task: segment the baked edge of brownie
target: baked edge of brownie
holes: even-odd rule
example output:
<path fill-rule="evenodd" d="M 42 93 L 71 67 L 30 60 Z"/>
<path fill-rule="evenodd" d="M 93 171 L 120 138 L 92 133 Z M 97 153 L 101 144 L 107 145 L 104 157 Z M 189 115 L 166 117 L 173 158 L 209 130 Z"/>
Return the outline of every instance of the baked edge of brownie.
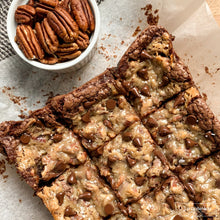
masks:
<path fill-rule="evenodd" d="M 189 87 L 194 84 L 191 74 L 189 72 L 188 68 L 181 60 L 174 50 L 172 45 L 173 37 L 166 29 L 160 26 L 150 26 L 143 31 L 141 33 L 134 41 L 127 50 L 122 57 L 119 62 L 115 73 L 116 78 L 123 78 L 123 73 L 125 73 L 129 66 L 128 62 L 129 64 L 130 55 L 134 53 L 136 54 L 134 56 L 140 57 L 141 55 L 141 51 L 148 45 L 157 37 L 162 36 L 163 33 L 167 33 L 169 36 L 171 47 L 170 53 L 173 58 L 172 64 L 177 64 L 172 67 L 171 66 L 171 70 L 167 75 L 170 80 L 173 80 L 179 82 L 187 82 L 189 83 Z"/>
<path fill-rule="evenodd" d="M 101 100 L 111 96 L 119 94 L 125 92 L 123 88 L 120 83 L 115 80 L 113 75 L 114 75 L 115 68 L 108 68 L 101 74 L 92 79 L 81 86 L 66 94 L 53 97 L 48 104 L 55 113 L 60 116 L 66 118 L 70 117 L 78 113 L 80 106 L 87 109 Z"/>

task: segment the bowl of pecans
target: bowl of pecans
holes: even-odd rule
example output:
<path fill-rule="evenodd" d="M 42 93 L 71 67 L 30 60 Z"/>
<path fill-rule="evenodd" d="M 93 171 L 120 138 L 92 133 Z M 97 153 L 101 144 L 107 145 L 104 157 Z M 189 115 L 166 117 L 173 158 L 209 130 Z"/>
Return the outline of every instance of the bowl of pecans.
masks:
<path fill-rule="evenodd" d="M 41 69 L 58 72 L 67 72 L 76 70 L 84 66 L 92 57 L 95 51 L 100 28 L 100 15 L 96 0 L 18 0 L 13 0 L 9 9 L 7 20 L 7 30 L 10 42 L 15 51 L 23 60 L 32 65 Z"/>

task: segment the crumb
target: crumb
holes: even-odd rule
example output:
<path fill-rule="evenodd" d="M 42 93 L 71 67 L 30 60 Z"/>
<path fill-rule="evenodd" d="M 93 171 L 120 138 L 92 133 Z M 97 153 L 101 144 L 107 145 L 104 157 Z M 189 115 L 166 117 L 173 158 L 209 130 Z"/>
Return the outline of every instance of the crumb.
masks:
<path fill-rule="evenodd" d="M 122 21 L 122 18 L 120 16 L 120 21 Z"/>
<path fill-rule="evenodd" d="M 148 4 L 143 8 L 140 9 L 145 11 L 145 14 L 147 18 L 147 23 L 150 25 L 157 25 L 159 21 L 159 15 L 157 13 L 160 11 L 157 9 L 153 11 L 152 10 L 152 5 L 150 4 Z"/>
<path fill-rule="evenodd" d="M 206 102 L 207 100 L 207 94 L 206 93 L 202 93 L 203 98 Z"/>
<path fill-rule="evenodd" d="M 21 201 L 23 200 L 19 199 L 19 203 L 23 202 Z"/>
<path fill-rule="evenodd" d="M 137 27 L 132 35 L 132 37 L 134 37 L 141 31 L 140 26 L 137 26 Z"/>
<path fill-rule="evenodd" d="M 79 77 L 78 80 L 81 81 L 81 77 Z"/>
<path fill-rule="evenodd" d="M 125 43 L 122 39 L 121 44 L 122 45 Z"/>
<path fill-rule="evenodd" d="M 212 77 L 214 76 L 210 73 L 210 72 L 208 67 L 206 65 L 205 67 L 205 73 Z"/>
<path fill-rule="evenodd" d="M 0 174 L 3 174 L 6 170 L 5 162 L 6 161 L 2 160 L 0 162 Z"/>

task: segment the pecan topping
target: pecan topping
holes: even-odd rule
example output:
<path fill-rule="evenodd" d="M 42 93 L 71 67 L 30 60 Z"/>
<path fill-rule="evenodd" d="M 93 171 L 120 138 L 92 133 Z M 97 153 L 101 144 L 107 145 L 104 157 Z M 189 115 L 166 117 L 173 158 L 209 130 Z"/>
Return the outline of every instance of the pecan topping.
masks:
<path fill-rule="evenodd" d="M 86 31 L 90 31 L 90 32 L 94 31 L 95 27 L 95 23 L 93 14 L 90 6 L 87 0 L 71 0 L 71 6 L 72 12 L 80 29 L 85 32 Z"/>
<path fill-rule="evenodd" d="M 19 47 L 27 58 L 30 59 L 41 59 L 44 57 L 44 53 L 34 32 L 32 28 L 28 25 L 22 25 L 24 24 L 17 26 L 16 32 L 16 36 L 15 40 L 17 43 Z"/>
<path fill-rule="evenodd" d="M 49 54 L 53 54 L 57 51 L 59 43 L 58 39 L 55 33 L 51 28 L 48 22 L 47 18 L 45 18 L 41 23 L 41 25 L 38 21 L 35 26 L 36 34 L 43 49 Z"/>
<path fill-rule="evenodd" d="M 20 5 L 22 6 L 18 6 L 15 13 L 15 19 L 17 23 L 22 24 L 20 23 L 27 24 L 31 24 L 33 20 L 36 13 L 36 12 L 35 8 L 29 5 Z"/>
<path fill-rule="evenodd" d="M 55 9 L 47 14 L 48 21 L 50 25 L 57 34 L 58 36 L 64 40 L 64 42 L 71 42 L 75 41 L 78 37 L 78 31 L 79 33 L 78 27 L 76 23 L 68 12 L 64 9 L 60 7 L 56 7 Z"/>

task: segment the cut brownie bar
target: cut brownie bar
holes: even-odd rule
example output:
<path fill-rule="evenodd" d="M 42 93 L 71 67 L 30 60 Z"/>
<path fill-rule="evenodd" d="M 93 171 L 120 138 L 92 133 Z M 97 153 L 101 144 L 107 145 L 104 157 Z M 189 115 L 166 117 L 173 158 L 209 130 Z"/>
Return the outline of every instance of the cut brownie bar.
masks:
<path fill-rule="evenodd" d="M 184 184 L 187 190 L 190 197 L 195 201 L 197 205 L 206 216 L 206 219 L 211 219 L 215 220 L 220 219 L 220 199 L 219 201 L 220 195 L 220 153 L 215 154 L 201 161 L 196 165 L 185 169 L 180 173 L 180 177 Z"/>
<path fill-rule="evenodd" d="M 0 145 L 9 160 L 9 162 L 15 164 L 18 172 L 35 191 L 42 181 L 48 181 L 53 178 L 58 176 L 71 165 L 78 165 L 84 163 L 86 160 L 87 156 L 86 152 L 82 149 L 81 145 L 77 138 L 73 133 L 73 132 L 64 127 L 60 124 L 56 122 L 54 116 L 47 107 L 36 112 L 29 118 L 23 121 L 15 122 L 6 122 L 1 124 L 0 129 Z"/>
<path fill-rule="evenodd" d="M 219 149 L 220 137 L 220 124 L 203 99 L 201 98 L 197 89 L 193 87 L 182 93 L 174 99 L 168 102 L 161 108 L 144 119 L 143 121 L 155 140 L 162 148 L 171 165 L 172 169 L 174 169 L 179 165 L 188 165 L 218 149 Z"/>
<path fill-rule="evenodd" d="M 46 186 L 41 189 L 37 194 L 42 200 L 53 216 L 55 220 L 84 219 L 88 219 L 95 220 L 102 219 L 105 217 L 110 217 L 121 213 L 118 207 L 118 203 L 114 194 L 112 190 L 99 178 L 96 167 L 92 163 L 89 159 L 85 164 L 78 167 L 69 169 L 53 182 L 51 186 Z"/>
<path fill-rule="evenodd" d="M 143 31 L 140 35 L 127 50 L 121 59 L 118 65 L 116 76 L 121 79 L 122 83 L 128 94 L 128 99 L 141 117 L 145 116 L 152 112 L 162 104 L 165 101 L 170 98 L 193 85 L 192 79 L 187 67 L 182 63 L 180 59 L 173 50 L 172 42 L 173 36 L 168 33 L 163 27 L 151 26 Z"/>
<path fill-rule="evenodd" d="M 73 131 L 82 138 L 82 142 L 85 148 L 86 148 L 90 151 L 94 151 L 99 147 L 104 145 L 108 141 L 115 137 L 120 132 L 139 119 L 130 105 L 122 95 L 120 95 L 117 89 L 122 88 L 119 83 L 114 80 L 110 70 L 107 70 L 106 72 L 87 83 L 70 93 L 62 96 L 55 97 L 50 103 L 56 112 L 61 114 L 61 117 L 69 121 L 73 127 Z"/>
<path fill-rule="evenodd" d="M 158 188 L 153 191 L 145 196 L 135 203 L 131 204 L 128 208 L 128 213 L 134 218 L 138 220 L 144 220 L 142 219 L 153 220 L 171 220 L 169 219 L 176 220 L 194 220 L 198 219 L 197 212 L 193 202 L 189 198 L 187 194 L 184 189 L 184 187 L 181 183 L 177 177 L 173 176 L 164 181 L 161 187 Z"/>
<path fill-rule="evenodd" d="M 100 175 L 104 176 L 111 185 L 122 202 L 125 204 L 135 201 L 148 192 L 152 188 L 160 184 L 162 177 L 166 176 L 169 172 L 168 169 L 167 162 L 164 155 L 156 148 L 154 143 L 148 131 L 140 122 L 136 122 L 121 134 L 116 137 L 106 145 L 98 150 L 100 154 L 98 158 L 94 157 L 93 159 L 98 167 L 100 171 Z"/>

